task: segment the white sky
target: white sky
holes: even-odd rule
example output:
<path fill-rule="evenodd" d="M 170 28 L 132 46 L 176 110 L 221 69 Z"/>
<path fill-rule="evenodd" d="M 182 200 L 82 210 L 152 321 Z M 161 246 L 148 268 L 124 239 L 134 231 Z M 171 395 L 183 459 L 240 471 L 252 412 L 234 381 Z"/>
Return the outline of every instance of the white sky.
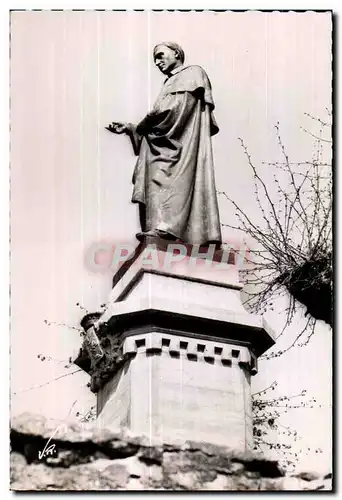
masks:
<path fill-rule="evenodd" d="M 255 162 L 277 160 L 279 155 L 273 126 L 279 120 L 283 139 L 291 158 L 298 161 L 311 156 L 311 140 L 300 131 L 300 125 L 309 126 L 303 113 L 308 112 L 315 116 L 325 116 L 325 107 L 331 107 L 331 24 L 329 14 L 305 13 L 114 13 L 19 12 L 14 14 L 12 32 L 11 135 L 12 336 L 12 391 L 21 391 L 65 373 L 63 364 L 40 362 L 36 354 L 43 353 L 57 359 L 67 359 L 81 342 L 76 330 L 44 325 L 44 319 L 76 326 L 82 314 L 75 304 L 79 302 L 90 310 L 96 310 L 110 292 L 111 274 L 95 274 L 88 272 L 84 265 L 84 253 L 91 243 L 101 240 L 113 242 L 131 242 L 138 227 L 136 209 L 130 202 L 132 186 L 130 182 L 135 160 L 125 137 L 110 135 L 103 127 L 112 120 L 136 121 L 143 117 L 159 90 L 163 77 L 152 65 L 151 50 L 161 40 L 175 40 L 184 47 L 187 64 L 199 64 L 205 68 L 212 83 L 220 132 L 213 140 L 217 189 L 226 191 L 241 205 L 253 211 L 254 204 L 250 173 L 237 138 L 243 136 Z M 307 443 L 324 448 L 325 454 L 303 458 L 303 466 L 328 471 L 330 454 L 331 332 L 321 324 L 307 348 L 293 350 L 282 358 L 260 364 L 260 373 L 253 381 L 256 391 L 277 379 L 280 393 L 291 394 L 306 388 L 324 408 L 314 410 L 295 410 L 289 419 Z M 86 386 L 87 376 L 79 373 L 43 388 L 20 393 L 12 397 L 12 412 L 33 411 L 57 418 L 65 418 L 76 399 L 71 415 L 90 404 L 91 396 Z M 231 221 L 231 212 L 226 202 L 220 199 L 221 222 Z M 279 327 L 280 319 L 274 315 L 268 317 L 275 328 Z M 292 333 L 301 327 L 299 317 Z M 228 241 L 234 236 L 228 232 L 224 234 Z"/>

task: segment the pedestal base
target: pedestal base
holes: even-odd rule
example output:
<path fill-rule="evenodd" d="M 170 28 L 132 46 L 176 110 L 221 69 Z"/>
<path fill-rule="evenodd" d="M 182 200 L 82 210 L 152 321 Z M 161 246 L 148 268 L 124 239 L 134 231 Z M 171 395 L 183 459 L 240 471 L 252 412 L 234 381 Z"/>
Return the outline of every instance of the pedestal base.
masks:
<path fill-rule="evenodd" d="M 257 357 L 274 344 L 274 337 L 261 317 L 248 314 L 241 303 L 237 268 L 231 264 L 215 261 L 211 263 L 202 258 L 194 259 L 188 255 L 170 265 L 168 249 L 147 247 L 148 259 L 140 252 L 125 269 L 118 271 L 106 310 L 100 319 L 104 330 L 98 329 L 99 343 L 105 354 L 97 366 L 82 365 L 92 376 L 92 390 L 98 392 L 98 425 L 102 427 L 126 426 L 137 434 L 143 434 L 162 441 L 191 440 L 223 444 L 239 450 L 245 450 L 252 446 L 252 415 L 250 385 L 250 377 L 257 372 Z M 121 351 L 115 359 L 110 357 L 120 344 Z"/>
<path fill-rule="evenodd" d="M 98 418 L 97 422 L 99 426 L 117 428 L 121 426 L 129 427 L 134 433 L 147 435 L 153 440 L 157 439 L 163 442 L 194 440 L 226 445 L 239 450 L 246 450 L 252 442 L 252 428 L 250 386 L 250 369 L 253 362 L 248 347 L 184 336 L 176 332 L 156 331 L 128 336 L 124 342 L 124 352 L 132 358 L 98 393 Z"/>

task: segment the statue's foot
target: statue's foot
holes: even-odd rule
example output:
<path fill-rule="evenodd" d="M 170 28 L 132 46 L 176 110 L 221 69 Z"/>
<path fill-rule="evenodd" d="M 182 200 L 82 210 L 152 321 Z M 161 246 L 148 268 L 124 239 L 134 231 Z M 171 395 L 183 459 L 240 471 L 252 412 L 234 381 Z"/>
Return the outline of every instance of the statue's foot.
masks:
<path fill-rule="evenodd" d="M 144 241 L 147 238 L 155 238 L 159 237 L 156 231 L 151 230 L 151 231 L 140 232 L 136 234 L 136 238 L 140 241 Z"/>
<path fill-rule="evenodd" d="M 171 234 L 164 231 L 158 230 L 151 230 L 144 232 L 140 232 L 136 234 L 136 238 L 140 241 L 142 241 L 146 238 L 159 238 L 169 240 L 175 240 L 178 238 L 177 237 Z"/>
<path fill-rule="evenodd" d="M 165 231 L 160 230 L 156 230 L 157 233 L 160 238 L 170 240 L 174 240 L 178 239 L 177 237 L 172 234 Z"/>

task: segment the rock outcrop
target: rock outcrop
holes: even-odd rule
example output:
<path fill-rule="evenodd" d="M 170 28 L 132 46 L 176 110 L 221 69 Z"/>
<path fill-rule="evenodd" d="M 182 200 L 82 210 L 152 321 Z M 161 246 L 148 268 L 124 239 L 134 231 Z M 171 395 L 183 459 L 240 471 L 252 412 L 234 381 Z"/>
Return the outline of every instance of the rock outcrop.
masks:
<path fill-rule="evenodd" d="M 11 426 L 11 489 L 16 491 L 55 490 L 77 491 L 82 490 L 198 490 L 217 491 L 228 490 L 232 491 L 243 490 L 331 490 L 331 475 L 321 477 L 311 472 L 303 473 L 296 476 L 286 476 L 276 462 L 248 453 L 243 454 L 227 448 L 207 443 L 197 443 L 188 441 L 184 443 L 164 443 L 152 442 L 145 436 L 133 436 L 123 429 L 116 432 L 106 429 L 98 429 L 88 424 L 64 422 L 46 419 L 38 415 L 24 414 L 13 419 Z"/>

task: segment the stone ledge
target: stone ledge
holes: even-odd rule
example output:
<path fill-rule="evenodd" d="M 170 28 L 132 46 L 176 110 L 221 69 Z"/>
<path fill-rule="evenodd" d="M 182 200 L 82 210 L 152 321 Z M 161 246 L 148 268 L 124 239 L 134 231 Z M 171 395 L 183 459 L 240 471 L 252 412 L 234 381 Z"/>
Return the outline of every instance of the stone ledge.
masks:
<path fill-rule="evenodd" d="M 111 328 L 124 331 L 134 328 L 142 327 L 146 324 L 184 330 L 189 327 L 194 335 L 199 331 L 215 331 L 215 336 L 231 341 L 248 342 L 252 347 L 258 357 L 275 344 L 275 335 L 263 317 L 259 316 L 206 306 L 197 306 L 193 304 L 185 304 L 176 300 L 168 300 L 164 298 L 150 297 L 151 298 L 131 299 L 116 303 L 110 303 L 100 319 L 102 324 L 106 324 Z"/>
<path fill-rule="evenodd" d="M 212 282 L 219 284 L 230 285 L 239 290 L 243 287 L 239 282 L 238 268 L 232 260 L 227 259 L 228 255 L 225 255 L 226 259 L 224 259 L 224 253 L 221 249 L 216 251 L 213 259 L 208 259 L 200 257 L 191 257 L 193 245 L 181 243 L 183 247 L 187 247 L 187 256 L 179 262 L 174 262 L 169 266 L 165 266 L 165 256 L 173 253 L 174 243 L 160 240 L 155 242 L 151 240 L 139 245 L 136 249 L 132 258 L 124 262 L 115 274 L 113 278 L 113 289 L 111 295 L 113 299 L 119 297 L 125 289 L 130 287 L 129 283 L 138 279 L 140 275 L 146 272 L 156 271 L 176 277 L 192 278 Z M 208 248 L 202 248 L 206 255 Z M 148 254 L 149 260 L 144 259 Z M 219 267 L 216 266 L 220 263 Z"/>
<path fill-rule="evenodd" d="M 169 443 L 151 442 L 146 436 L 134 436 L 124 429 L 114 432 L 107 429 L 97 429 L 88 424 L 69 423 L 46 419 L 41 416 L 24 414 L 13 419 L 11 426 L 11 489 L 17 491 L 45 491 L 49 490 L 80 491 L 146 490 L 163 491 L 191 491 L 200 490 L 204 491 L 277 490 L 295 491 L 306 490 L 332 490 L 331 477 L 308 473 L 295 476 L 285 476 L 276 463 L 258 455 L 238 452 L 223 446 L 188 441 Z M 55 445 L 53 454 L 40 460 L 38 456 L 55 431 L 55 436 L 49 443 Z"/>

